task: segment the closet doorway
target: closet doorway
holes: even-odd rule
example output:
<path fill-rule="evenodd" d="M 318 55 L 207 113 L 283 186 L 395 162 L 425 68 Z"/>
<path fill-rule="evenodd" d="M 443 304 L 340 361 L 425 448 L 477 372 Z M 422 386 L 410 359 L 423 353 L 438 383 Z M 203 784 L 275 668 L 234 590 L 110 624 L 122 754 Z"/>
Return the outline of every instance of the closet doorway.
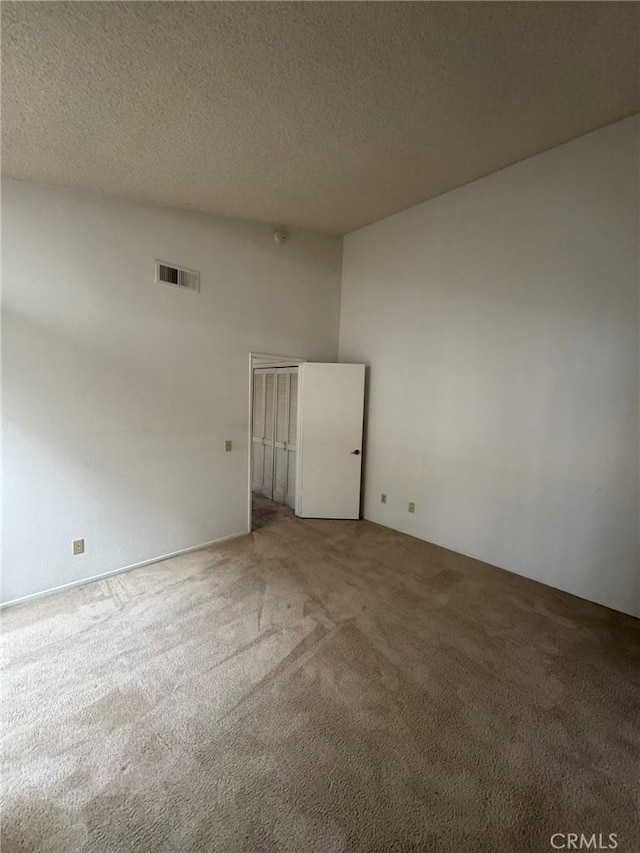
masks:
<path fill-rule="evenodd" d="M 365 372 L 365 364 L 311 362 L 301 359 L 282 359 L 272 356 L 251 355 L 250 367 L 249 476 L 249 530 L 265 527 L 284 516 L 294 514 L 301 518 L 318 518 L 352 520 L 360 518 Z"/>
<path fill-rule="evenodd" d="M 263 526 L 272 518 L 293 512 L 295 505 L 297 449 L 298 373 L 298 366 L 304 359 L 251 354 L 251 384 L 250 453 L 249 465 L 250 475 L 250 529 Z"/>

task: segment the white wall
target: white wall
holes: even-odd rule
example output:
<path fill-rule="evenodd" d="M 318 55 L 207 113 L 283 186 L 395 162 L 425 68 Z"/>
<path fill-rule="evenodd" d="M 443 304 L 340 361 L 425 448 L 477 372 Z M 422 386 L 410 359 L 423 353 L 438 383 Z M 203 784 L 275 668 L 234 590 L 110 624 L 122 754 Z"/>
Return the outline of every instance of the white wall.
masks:
<path fill-rule="evenodd" d="M 248 354 L 250 350 L 331 360 L 337 356 L 341 239 L 293 230 L 289 242 L 276 246 L 268 226 L 232 221 L 160 207 L 109 200 L 59 189 L 6 181 L 2 195 L 4 507 L 3 600 L 12 600 L 222 537 L 247 531 Z M 200 295 L 153 283 L 155 257 L 202 271 Z M 71 540 L 85 537 L 86 554 L 73 557 Z M 233 439 L 234 451 L 224 454 L 224 439 Z"/>
<path fill-rule="evenodd" d="M 638 118 L 634 117 L 588 135 L 351 234 L 345 240 L 339 358 L 370 364 L 370 392 L 367 429 L 365 517 L 625 612 L 639 613 L 638 496 Z M 407 501 L 416 501 L 416 516 L 407 513 Z M 388 504 L 379 503 L 382 491 L 388 494 Z"/>

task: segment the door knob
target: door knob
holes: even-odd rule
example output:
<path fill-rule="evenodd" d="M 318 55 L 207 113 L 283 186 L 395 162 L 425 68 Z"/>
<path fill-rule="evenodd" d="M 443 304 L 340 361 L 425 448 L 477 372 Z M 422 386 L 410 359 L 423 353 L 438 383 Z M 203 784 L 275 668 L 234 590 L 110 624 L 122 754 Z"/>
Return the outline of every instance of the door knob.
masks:
<path fill-rule="evenodd" d="M 353 455 L 360 455 L 360 450 L 358 449 L 355 450 L 350 453 Z"/>

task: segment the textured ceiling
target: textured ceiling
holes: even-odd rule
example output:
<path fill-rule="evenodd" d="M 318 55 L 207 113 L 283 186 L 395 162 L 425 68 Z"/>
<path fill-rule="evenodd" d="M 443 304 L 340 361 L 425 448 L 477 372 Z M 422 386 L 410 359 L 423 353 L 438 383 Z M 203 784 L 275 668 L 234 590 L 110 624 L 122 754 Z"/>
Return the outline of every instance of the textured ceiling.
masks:
<path fill-rule="evenodd" d="M 639 110 L 638 55 L 638 3 L 380 3 L 2 2 L 2 89 L 3 173 L 12 178 L 87 188 L 229 215 L 344 233 Z"/>

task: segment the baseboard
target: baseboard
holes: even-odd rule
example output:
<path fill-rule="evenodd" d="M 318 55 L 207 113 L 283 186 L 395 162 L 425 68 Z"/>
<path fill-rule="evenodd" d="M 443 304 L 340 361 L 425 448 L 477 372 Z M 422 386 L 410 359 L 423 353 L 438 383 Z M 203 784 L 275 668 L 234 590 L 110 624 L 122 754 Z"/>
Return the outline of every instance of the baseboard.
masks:
<path fill-rule="evenodd" d="M 243 531 L 183 549 L 172 552 L 133 564 L 72 582 L 5 602 L 0 603 L 0 609 L 24 603 L 100 580 L 135 569 L 144 567 L 195 551 L 203 549 L 234 539 L 247 535 L 247 531 Z"/>
<path fill-rule="evenodd" d="M 470 558 L 492 568 L 548 588 L 569 596 L 582 600 L 622 615 L 636 619 L 640 619 L 640 610 L 622 609 L 575 592 L 539 579 L 529 574 L 525 574 L 489 561 L 484 557 L 465 551 L 461 551 L 435 541 L 425 539 L 413 533 L 409 533 L 399 528 L 393 527 L 363 516 L 363 520 L 375 525 L 386 528 L 458 555 Z"/>

